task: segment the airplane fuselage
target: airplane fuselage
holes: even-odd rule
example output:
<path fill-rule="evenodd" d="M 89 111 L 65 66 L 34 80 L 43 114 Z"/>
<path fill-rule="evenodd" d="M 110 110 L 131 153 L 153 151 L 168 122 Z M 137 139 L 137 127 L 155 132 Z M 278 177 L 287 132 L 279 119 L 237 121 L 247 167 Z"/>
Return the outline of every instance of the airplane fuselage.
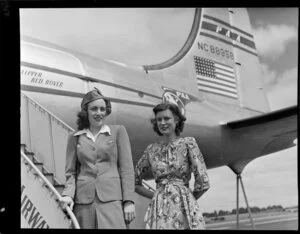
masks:
<path fill-rule="evenodd" d="M 105 70 L 89 68 L 95 73 L 84 75 L 76 73 L 72 73 L 62 69 L 54 69 L 50 67 L 26 62 L 21 62 L 21 90 L 30 97 L 37 101 L 74 129 L 77 130 L 76 121 L 76 115 L 79 110 L 82 96 L 89 90 L 96 86 L 106 96 L 110 98 L 112 102 L 112 114 L 106 119 L 106 123 L 111 124 L 121 124 L 125 126 L 129 135 L 131 143 L 134 164 L 138 161 L 147 145 L 158 140 L 159 136 L 152 130 L 152 125 L 149 120 L 153 117 L 152 109 L 156 104 L 160 103 L 165 92 L 165 88 L 177 91 L 177 95 L 187 102 L 184 108 L 187 119 L 182 136 L 191 136 L 195 137 L 205 158 L 208 169 L 228 164 L 225 152 L 222 148 L 223 144 L 223 135 L 220 126 L 221 123 L 237 119 L 255 114 L 254 112 L 232 105 L 225 104 L 208 100 L 203 100 L 198 96 L 185 90 L 193 90 L 193 84 L 185 81 L 181 85 L 178 79 L 176 85 L 162 79 L 159 83 L 158 79 L 150 77 L 145 71 L 121 66 L 112 63 L 104 62 L 103 66 Z M 183 86 L 184 86 L 184 91 L 178 89 Z M 230 160 L 234 159 L 231 154 Z M 101 67 L 100 62 L 97 66 Z"/>

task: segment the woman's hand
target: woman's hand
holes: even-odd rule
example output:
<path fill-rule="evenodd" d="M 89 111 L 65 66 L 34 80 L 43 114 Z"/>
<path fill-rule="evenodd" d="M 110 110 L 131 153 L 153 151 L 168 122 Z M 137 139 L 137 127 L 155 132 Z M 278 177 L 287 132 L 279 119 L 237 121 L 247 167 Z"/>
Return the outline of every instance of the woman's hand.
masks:
<path fill-rule="evenodd" d="M 67 210 L 66 209 L 69 204 L 71 210 L 73 210 L 74 203 L 72 198 L 68 196 L 63 196 L 60 201 L 60 204 L 63 210 Z"/>
<path fill-rule="evenodd" d="M 125 201 L 123 207 L 125 219 L 125 222 L 128 224 L 134 220 L 136 216 L 135 211 L 135 206 L 133 202 L 129 201 Z"/>

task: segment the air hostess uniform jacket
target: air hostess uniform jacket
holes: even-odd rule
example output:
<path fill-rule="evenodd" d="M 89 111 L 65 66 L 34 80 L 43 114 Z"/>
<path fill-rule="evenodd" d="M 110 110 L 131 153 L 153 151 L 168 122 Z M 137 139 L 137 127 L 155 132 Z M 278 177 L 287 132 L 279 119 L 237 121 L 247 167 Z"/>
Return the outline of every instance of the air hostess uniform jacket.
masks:
<path fill-rule="evenodd" d="M 132 159 L 130 143 L 125 127 L 121 125 L 104 125 L 96 137 L 95 142 L 88 136 L 86 129 L 73 133 L 69 136 L 67 146 L 65 171 L 66 181 L 62 196 L 69 196 L 74 199 L 75 204 L 88 204 L 94 201 L 95 196 L 98 196 L 99 200 L 103 202 L 116 201 L 134 201 L 134 171 Z"/>

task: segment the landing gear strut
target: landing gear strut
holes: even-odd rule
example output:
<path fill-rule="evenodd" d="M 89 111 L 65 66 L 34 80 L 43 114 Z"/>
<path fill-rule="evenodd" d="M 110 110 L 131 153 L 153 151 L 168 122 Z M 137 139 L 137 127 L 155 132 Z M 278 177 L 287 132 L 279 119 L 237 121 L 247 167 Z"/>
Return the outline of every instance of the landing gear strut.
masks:
<path fill-rule="evenodd" d="M 236 213 L 237 215 L 237 221 L 236 226 L 237 224 L 237 230 L 239 230 L 239 181 L 240 181 L 243 192 L 245 199 L 250 220 L 251 221 L 252 229 L 255 230 L 255 226 L 251 215 L 251 211 L 249 206 L 246 194 L 245 189 L 243 185 L 241 174 L 242 173 L 235 174 L 237 175 L 237 205 Z"/>
<path fill-rule="evenodd" d="M 237 197 L 236 201 L 237 206 L 236 213 L 237 220 L 236 225 L 237 230 L 239 230 L 239 181 L 240 181 L 243 192 L 245 199 L 249 216 L 253 231 L 255 228 L 255 226 L 251 215 L 251 211 L 249 206 L 245 190 L 242 180 L 242 175 L 241 177 L 242 172 L 245 167 L 252 159 L 243 159 L 245 160 L 240 160 L 232 163 L 229 165 L 228 165 L 236 175 L 237 177 Z"/>

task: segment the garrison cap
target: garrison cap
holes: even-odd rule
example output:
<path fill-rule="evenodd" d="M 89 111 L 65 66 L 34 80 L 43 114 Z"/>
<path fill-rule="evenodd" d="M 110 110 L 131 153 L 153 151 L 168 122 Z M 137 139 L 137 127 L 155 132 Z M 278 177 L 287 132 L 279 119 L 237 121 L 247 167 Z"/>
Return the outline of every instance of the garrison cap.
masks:
<path fill-rule="evenodd" d="M 81 109 L 84 110 L 85 106 L 89 103 L 95 100 L 99 99 L 103 99 L 105 101 L 106 105 L 106 115 L 108 116 L 111 112 L 111 104 L 110 99 L 102 95 L 102 93 L 95 87 L 94 86 L 94 90 L 90 91 L 84 95 L 84 96 L 81 103 Z"/>

